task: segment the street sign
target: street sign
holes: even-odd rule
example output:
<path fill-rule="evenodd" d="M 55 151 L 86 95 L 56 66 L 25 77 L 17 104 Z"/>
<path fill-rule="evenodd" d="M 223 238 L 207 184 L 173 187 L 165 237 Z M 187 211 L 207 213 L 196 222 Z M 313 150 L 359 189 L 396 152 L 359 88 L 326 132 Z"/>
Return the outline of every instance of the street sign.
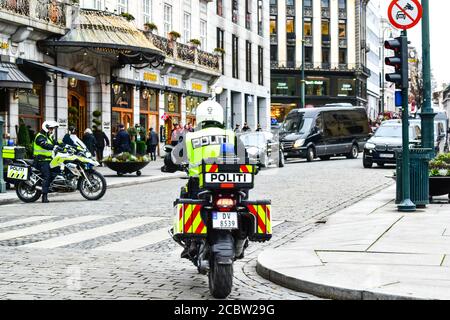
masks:
<path fill-rule="evenodd" d="M 388 9 L 388 14 L 389 20 L 393 26 L 399 29 L 406 30 L 412 28 L 418 24 L 422 17 L 423 11 L 422 6 L 418 0 L 393 0 L 390 5 Z"/>

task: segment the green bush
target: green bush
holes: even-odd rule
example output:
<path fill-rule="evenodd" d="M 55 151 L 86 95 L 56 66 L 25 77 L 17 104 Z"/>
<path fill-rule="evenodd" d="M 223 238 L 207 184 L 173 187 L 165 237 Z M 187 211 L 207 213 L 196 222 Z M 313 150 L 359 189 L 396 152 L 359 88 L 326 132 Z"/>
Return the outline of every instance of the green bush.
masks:
<path fill-rule="evenodd" d="M 146 143 L 143 141 L 138 141 L 136 144 L 136 154 L 139 155 L 145 155 L 146 153 Z"/>
<path fill-rule="evenodd" d="M 31 140 L 29 131 L 23 119 L 20 119 L 18 132 L 17 143 L 20 146 L 22 146 L 26 148 L 27 158 L 32 158 L 33 154 L 33 144 Z"/>
<path fill-rule="evenodd" d="M 101 111 L 97 110 L 93 112 L 93 116 L 96 118 L 97 118 L 101 117 L 102 113 Z"/>
<path fill-rule="evenodd" d="M 131 143 L 131 154 L 135 156 L 136 156 L 136 143 L 137 142 L 133 141 Z"/>

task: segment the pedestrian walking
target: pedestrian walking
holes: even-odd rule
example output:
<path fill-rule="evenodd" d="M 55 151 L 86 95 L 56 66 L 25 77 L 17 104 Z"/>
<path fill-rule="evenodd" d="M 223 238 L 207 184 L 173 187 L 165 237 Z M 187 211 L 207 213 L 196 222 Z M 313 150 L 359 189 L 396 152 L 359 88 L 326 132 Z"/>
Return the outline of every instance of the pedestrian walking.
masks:
<path fill-rule="evenodd" d="M 119 124 L 119 131 L 116 136 L 114 143 L 114 152 L 115 154 L 119 154 L 125 152 L 131 152 L 131 139 L 123 124 Z"/>
<path fill-rule="evenodd" d="M 172 146 L 176 146 L 178 143 L 180 132 L 180 128 L 179 124 L 175 124 L 173 131 L 172 129 L 171 138 L 171 144 Z"/>
<path fill-rule="evenodd" d="M 100 164 L 100 166 L 103 166 L 102 163 L 105 146 L 108 147 L 110 146 L 110 142 L 108 138 L 105 133 L 96 126 L 93 126 L 94 132 L 93 132 L 96 142 L 96 152 L 97 160 Z"/>
<path fill-rule="evenodd" d="M 235 134 L 236 133 L 240 133 L 241 131 L 239 123 L 238 125 L 237 123 L 234 129 Z"/>
<path fill-rule="evenodd" d="M 155 132 L 153 128 L 150 128 L 149 136 L 147 142 L 147 153 L 149 153 L 151 158 L 151 161 L 156 161 L 156 150 L 159 140 L 158 134 Z"/>
<path fill-rule="evenodd" d="M 76 146 L 74 141 L 75 140 L 71 138 L 74 136 L 76 136 L 76 128 L 73 126 L 69 126 L 68 131 L 63 138 L 63 144 L 65 145 L 69 145 L 74 147 Z"/>
<path fill-rule="evenodd" d="M 96 153 L 96 140 L 91 129 L 89 128 L 87 128 L 84 133 L 83 139 L 82 140 L 83 142 L 86 146 L 89 152 L 94 156 Z"/>
<path fill-rule="evenodd" d="M 246 122 L 245 122 L 242 129 L 243 132 L 251 131 L 251 129 Z"/>
<path fill-rule="evenodd" d="M 256 132 L 258 132 L 262 131 L 261 125 L 259 123 L 257 126 Z"/>

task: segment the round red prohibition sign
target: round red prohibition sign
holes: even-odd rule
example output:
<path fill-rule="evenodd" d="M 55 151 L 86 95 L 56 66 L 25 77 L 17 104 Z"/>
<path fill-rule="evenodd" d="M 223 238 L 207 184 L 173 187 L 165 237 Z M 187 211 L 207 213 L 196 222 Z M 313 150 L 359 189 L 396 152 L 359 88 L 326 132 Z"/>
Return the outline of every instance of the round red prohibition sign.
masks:
<path fill-rule="evenodd" d="M 390 5 L 388 9 L 388 16 L 391 23 L 396 28 L 405 30 L 413 27 L 417 25 L 422 18 L 423 10 L 421 3 L 417 0 L 393 0 Z"/>

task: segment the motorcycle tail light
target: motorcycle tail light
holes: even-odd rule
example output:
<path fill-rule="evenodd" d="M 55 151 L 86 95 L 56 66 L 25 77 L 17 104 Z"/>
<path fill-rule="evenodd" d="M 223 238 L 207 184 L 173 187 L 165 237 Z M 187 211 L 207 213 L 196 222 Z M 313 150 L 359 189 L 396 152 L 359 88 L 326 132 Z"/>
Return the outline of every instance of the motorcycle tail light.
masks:
<path fill-rule="evenodd" d="M 228 198 L 220 198 L 216 201 L 216 205 L 219 210 L 224 210 L 224 211 L 232 209 L 235 205 L 235 200 Z"/>

